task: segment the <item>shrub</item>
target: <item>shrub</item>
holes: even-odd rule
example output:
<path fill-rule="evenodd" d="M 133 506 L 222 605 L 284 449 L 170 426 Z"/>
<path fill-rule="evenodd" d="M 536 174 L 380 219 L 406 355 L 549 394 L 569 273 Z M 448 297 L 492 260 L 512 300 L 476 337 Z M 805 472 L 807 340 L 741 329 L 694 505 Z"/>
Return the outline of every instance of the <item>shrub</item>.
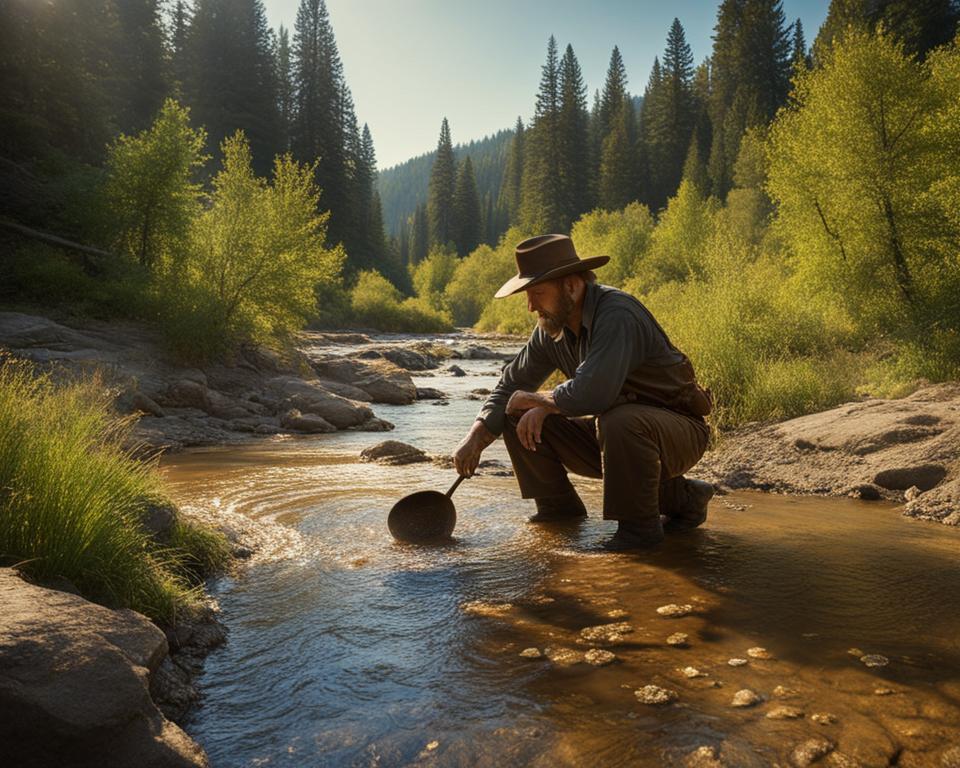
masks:
<path fill-rule="evenodd" d="M 401 294 L 392 283 L 375 270 L 367 270 L 359 273 L 356 284 L 351 292 L 351 309 L 353 321 L 360 325 L 388 331 L 423 332 L 444 332 L 454 329 L 448 315 L 437 310 L 421 297 L 402 299 Z"/>
<path fill-rule="evenodd" d="M 636 273 L 639 264 L 649 247 L 654 227 L 654 221 L 647 207 L 635 201 L 619 211 L 595 210 L 581 217 L 573 226 L 571 237 L 581 258 L 598 255 L 609 255 L 611 260 L 599 271 L 602 283 L 618 287 L 622 286 L 628 278 Z"/>

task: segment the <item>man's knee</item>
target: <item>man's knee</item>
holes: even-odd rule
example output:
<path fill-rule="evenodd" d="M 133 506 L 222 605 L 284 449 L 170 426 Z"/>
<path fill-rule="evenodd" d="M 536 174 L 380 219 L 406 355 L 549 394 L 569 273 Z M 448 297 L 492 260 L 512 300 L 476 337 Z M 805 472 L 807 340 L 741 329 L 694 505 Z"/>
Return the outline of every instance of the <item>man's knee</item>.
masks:
<path fill-rule="evenodd" d="M 598 434 L 601 444 L 644 441 L 644 438 L 653 439 L 655 431 L 651 423 L 639 413 L 627 406 L 621 406 L 610 410 L 598 416 Z"/>

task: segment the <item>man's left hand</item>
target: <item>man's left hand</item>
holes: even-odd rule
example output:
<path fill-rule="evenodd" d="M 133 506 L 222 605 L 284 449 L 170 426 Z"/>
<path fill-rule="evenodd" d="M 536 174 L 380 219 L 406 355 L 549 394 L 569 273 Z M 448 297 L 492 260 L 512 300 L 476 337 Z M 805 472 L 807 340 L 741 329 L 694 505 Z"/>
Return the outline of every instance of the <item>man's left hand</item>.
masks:
<path fill-rule="evenodd" d="M 543 406 L 538 406 L 529 409 L 524 412 L 517 425 L 516 430 L 517 437 L 524 448 L 535 452 L 537 446 L 541 441 L 541 435 L 544 421 L 547 416 L 551 414 L 551 410 Z"/>
<path fill-rule="evenodd" d="M 511 395 L 506 406 L 506 414 L 514 416 L 518 416 L 531 409 L 539 407 L 545 407 L 551 410 L 551 412 L 559 412 L 553 402 L 552 393 L 535 393 L 517 390 Z"/>

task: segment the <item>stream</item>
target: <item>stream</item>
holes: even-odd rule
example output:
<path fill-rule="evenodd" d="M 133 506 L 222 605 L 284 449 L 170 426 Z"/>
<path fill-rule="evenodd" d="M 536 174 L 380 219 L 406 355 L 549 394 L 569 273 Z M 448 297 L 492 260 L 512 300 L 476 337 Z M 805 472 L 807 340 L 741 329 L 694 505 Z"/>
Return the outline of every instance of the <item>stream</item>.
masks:
<path fill-rule="evenodd" d="M 466 398 L 470 390 L 496 384 L 499 361 L 455 360 L 469 375 L 457 378 L 441 369 L 413 381 L 448 393 L 450 404 L 374 405 L 377 415 L 397 425 L 391 433 L 344 432 L 185 452 L 164 458 L 162 469 L 172 497 L 183 507 L 225 509 L 292 528 L 299 536 L 280 557 L 257 559 L 237 577 L 219 579 L 211 586 L 229 630 L 228 642 L 208 657 L 199 683 L 204 699 L 184 724 L 215 766 L 648 766 L 755 766 L 816 764 L 839 766 L 960 766 L 960 530 L 908 520 L 886 503 L 740 492 L 714 497 L 705 527 L 673 538 L 652 554 L 608 554 L 597 549 L 616 524 L 601 520 L 601 481 L 574 477 L 591 517 L 573 526 L 530 526 L 533 502 L 520 499 L 501 440 L 482 456 L 502 463 L 461 484 L 454 498 L 459 513 L 454 542 L 432 547 L 397 544 L 386 531 L 386 514 L 397 499 L 416 490 L 447 490 L 455 471 L 424 463 L 395 468 L 359 462 L 359 450 L 387 438 L 405 441 L 434 454 L 449 454 L 471 424 L 481 402 Z M 666 690 L 667 703 L 646 705 L 634 693 L 648 685 Z"/>

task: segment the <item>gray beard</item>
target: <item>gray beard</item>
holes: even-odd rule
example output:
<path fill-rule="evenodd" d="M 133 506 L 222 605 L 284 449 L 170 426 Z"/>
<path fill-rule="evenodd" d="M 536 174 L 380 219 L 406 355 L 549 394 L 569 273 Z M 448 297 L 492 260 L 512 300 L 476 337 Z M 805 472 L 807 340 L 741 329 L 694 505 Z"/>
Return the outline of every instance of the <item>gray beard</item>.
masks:
<path fill-rule="evenodd" d="M 543 313 L 538 319 L 538 324 L 540 328 L 555 340 L 559 341 L 562 337 L 564 328 L 574 308 L 575 304 L 572 298 L 565 292 L 561 292 L 560 305 L 557 314 L 547 313 Z"/>

